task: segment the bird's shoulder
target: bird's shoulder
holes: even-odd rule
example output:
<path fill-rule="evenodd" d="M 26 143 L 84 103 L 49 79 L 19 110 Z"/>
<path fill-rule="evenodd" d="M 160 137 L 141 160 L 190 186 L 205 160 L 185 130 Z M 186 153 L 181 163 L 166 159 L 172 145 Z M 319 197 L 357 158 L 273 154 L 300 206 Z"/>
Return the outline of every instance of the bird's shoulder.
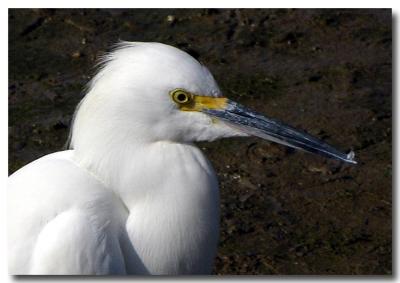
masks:
<path fill-rule="evenodd" d="M 60 185 L 84 184 L 87 187 L 99 187 L 103 186 L 95 177 L 76 164 L 73 158 L 74 154 L 73 150 L 66 150 L 46 155 L 24 166 L 10 176 L 8 182 L 10 187 L 32 187 L 37 185 L 42 187 Z"/>
<path fill-rule="evenodd" d="M 8 190 L 10 203 L 17 202 L 20 204 L 25 203 L 32 207 L 36 205 L 43 207 L 50 203 L 59 207 L 81 206 L 100 205 L 105 202 L 108 205 L 113 205 L 118 202 L 112 191 L 108 188 L 92 174 L 74 162 L 72 149 L 47 155 L 28 164 L 10 176 L 8 182 Z"/>

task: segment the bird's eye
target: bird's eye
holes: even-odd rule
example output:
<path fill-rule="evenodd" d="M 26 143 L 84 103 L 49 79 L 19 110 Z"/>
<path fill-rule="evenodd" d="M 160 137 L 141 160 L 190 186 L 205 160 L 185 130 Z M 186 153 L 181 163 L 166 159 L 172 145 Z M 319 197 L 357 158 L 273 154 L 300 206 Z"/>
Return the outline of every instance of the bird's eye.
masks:
<path fill-rule="evenodd" d="M 189 93 L 184 90 L 180 89 L 175 89 L 177 90 L 174 90 L 170 93 L 172 98 L 175 103 L 180 104 L 186 104 L 191 102 L 193 97 L 192 98 L 192 94 Z"/>

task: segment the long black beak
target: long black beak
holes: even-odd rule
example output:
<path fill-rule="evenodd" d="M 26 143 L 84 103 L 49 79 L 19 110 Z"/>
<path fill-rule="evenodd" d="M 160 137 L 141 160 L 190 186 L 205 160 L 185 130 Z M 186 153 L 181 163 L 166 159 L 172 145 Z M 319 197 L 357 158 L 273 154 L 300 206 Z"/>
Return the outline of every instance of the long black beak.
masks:
<path fill-rule="evenodd" d="M 203 109 L 202 111 L 210 115 L 220 119 L 226 122 L 231 126 L 236 128 L 248 134 L 289 146 L 295 148 L 327 157 L 341 160 L 350 163 L 354 164 L 358 163 L 354 159 L 355 155 L 353 151 L 351 151 L 347 154 L 340 151 L 318 139 L 302 131 L 293 128 L 277 120 L 269 118 L 248 109 L 235 102 L 228 100 L 225 109 Z"/>

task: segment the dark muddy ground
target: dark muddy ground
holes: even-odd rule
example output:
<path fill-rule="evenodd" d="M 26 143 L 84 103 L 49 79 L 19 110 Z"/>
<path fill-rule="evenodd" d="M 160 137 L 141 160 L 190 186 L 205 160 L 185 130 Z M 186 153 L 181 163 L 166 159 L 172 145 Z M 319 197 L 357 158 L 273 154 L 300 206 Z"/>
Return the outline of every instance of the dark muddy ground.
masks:
<path fill-rule="evenodd" d="M 353 166 L 292 150 L 254 138 L 225 140 L 200 144 L 218 172 L 221 189 L 222 227 L 218 257 L 215 266 L 215 274 L 392 274 L 392 112 L 391 107 L 392 10 L 11 10 L 9 16 L 9 173 L 39 157 L 61 149 L 67 138 L 72 112 L 83 95 L 82 88 L 93 74 L 93 66 L 97 58 L 119 39 L 134 41 L 156 41 L 174 45 L 189 52 L 209 67 L 226 95 L 261 112 L 304 129 L 344 150 L 354 149 L 360 164 Z"/>

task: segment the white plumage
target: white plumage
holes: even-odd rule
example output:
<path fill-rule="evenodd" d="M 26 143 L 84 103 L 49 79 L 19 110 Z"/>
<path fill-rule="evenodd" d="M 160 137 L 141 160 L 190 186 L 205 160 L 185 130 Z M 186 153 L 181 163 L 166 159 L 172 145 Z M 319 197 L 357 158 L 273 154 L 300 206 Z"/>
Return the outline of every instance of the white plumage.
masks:
<path fill-rule="evenodd" d="M 78 108 L 74 120 L 71 137 L 72 149 L 48 155 L 29 164 L 10 176 L 8 190 L 8 212 L 9 270 L 11 274 L 203 274 L 211 272 L 218 242 L 219 224 L 219 196 L 217 180 L 212 166 L 193 142 L 233 136 L 245 136 L 251 134 L 353 163 L 353 154 L 345 155 L 303 133 L 299 133 L 279 122 L 262 117 L 224 98 L 209 71 L 187 54 L 173 47 L 157 43 L 130 43 L 124 42 L 105 58 L 100 70 L 90 84 L 88 92 Z M 183 96 L 178 96 L 177 88 L 183 90 Z"/>

